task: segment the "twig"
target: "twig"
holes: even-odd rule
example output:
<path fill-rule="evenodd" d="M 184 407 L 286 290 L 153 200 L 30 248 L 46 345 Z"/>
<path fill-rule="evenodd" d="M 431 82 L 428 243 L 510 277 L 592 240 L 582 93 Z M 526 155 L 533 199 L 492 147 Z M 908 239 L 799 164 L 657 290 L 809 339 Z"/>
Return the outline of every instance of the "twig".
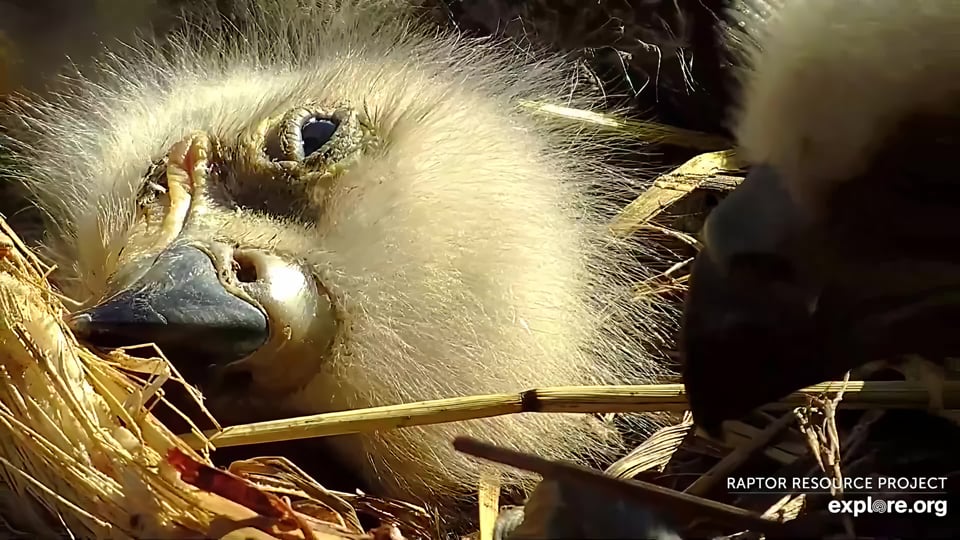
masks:
<path fill-rule="evenodd" d="M 503 448 L 466 437 L 458 437 L 453 444 L 458 451 L 477 457 L 539 474 L 546 477 L 576 481 L 648 505 L 658 507 L 674 516 L 684 518 L 707 517 L 734 527 L 740 527 L 767 533 L 784 531 L 783 524 L 762 517 L 744 509 L 683 493 L 642 481 L 617 479 L 594 470 L 572 464 L 547 460 L 540 457 Z"/>
<path fill-rule="evenodd" d="M 605 131 L 625 135 L 633 139 L 645 142 L 670 144 L 702 151 L 714 151 L 730 147 L 732 142 L 724 138 L 702 132 L 683 129 L 660 123 L 633 120 L 599 112 L 525 100 L 521 100 L 520 105 L 537 113 L 565 119 L 582 126 L 589 125 L 599 128 Z"/>
<path fill-rule="evenodd" d="M 715 175 L 736 170 L 740 167 L 733 152 L 727 151 L 719 151 L 699 155 L 686 162 L 672 171 L 658 178 L 651 187 L 624 208 L 613 221 L 610 228 L 613 235 L 619 237 L 629 236 L 644 226 L 652 219 L 661 213 L 663 209 L 675 203 L 700 186 L 708 179 Z"/>
<path fill-rule="evenodd" d="M 494 540 L 494 530 L 498 516 L 499 510 L 500 486 L 500 476 L 498 471 L 494 470 L 487 470 L 481 475 L 478 492 L 478 505 L 480 532 L 480 540 Z"/>
<path fill-rule="evenodd" d="M 284 441 L 467 420 L 508 414 L 549 412 L 560 413 L 684 412 L 689 408 L 682 383 L 657 385 L 561 387 L 531 390 L 517 394 L 501 394 L 455 398 L 321 414 L 288 419 L 227 427 L 221 431 L 212 430 L 204 433 L 209 443 L 219 448 L 242 445 Z M 927 389 L 921 384 L 901 381 L 851 381 L 846 386 L 843 407 L 856 409 L 899 408 L 926 409 L 929 402 Z M 844 382 L 830 382 L 807 387 L 763 408 L 773 410 L 782 410 L 808 404 L 816 396 L 837 391 L 844 387 Z M 956 409 L 960 403 L 960 382 L 950 381 L 944 384 L 945 406 Z M 183 434 L 182 439 L 193 448 L 201 448 L 203 443 L 195 434 Z"/>
<path fill-rule="evenodd" d="M 780 433 L 796 420 L 796 416 L 792 412 L 782 416 L 770 424 L 755 437 L 749 440 L 732 451 L 705 474 L 701 476 L 687 488 L 684 492 L 691 495 L 704 496 L 715 486 L 717 482 L 727 477 L 755 454 L 767 446 Z"/>
<path fill-rule="evenodd" d="M 607 468 L 605 474 L 619 478 L 631 478 L 644 471 L 653 470 L 662 471 L 693 428 L 693 415 L 687 412 L 679 424 L 661 428 L 639 446 Z"/>
<path fill-rule="evenodd" d="M 804 414 L 798 414 L 801 430 L 807 437 L 811 450 L 814 454 L 823 472 L 833 480 L 830 487 L 831 495 L 839 499 L 843 499 L 840 442 L 840 437 L 837 429 L 835 415 L 849 381 L 850 372 L 846 372 L 843 386 L 833 399 L 816 400 L 814 405 L 822 411 L 823 417 L 822 423 L 818 426 L 813 425 L 809 420 L 812 411 L 808 409 Z M 846 534 L 851 538 L 855 536 L 852 521 L 847 515 L 842 519 Z"/>

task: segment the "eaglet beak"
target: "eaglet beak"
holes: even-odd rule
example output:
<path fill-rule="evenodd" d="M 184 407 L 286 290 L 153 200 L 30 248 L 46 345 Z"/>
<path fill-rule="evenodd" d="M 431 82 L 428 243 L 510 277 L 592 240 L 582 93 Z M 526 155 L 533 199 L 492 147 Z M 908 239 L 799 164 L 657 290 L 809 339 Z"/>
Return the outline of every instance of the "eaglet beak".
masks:
<path fill-rule="evenodd" d="M 694 264 L 685 305 L 680 341 L 685 386 L 695 422 L 711 435 L 720 438 L 722 421 L 738 418 L 756 408 L 809 385 L 840 378 L 851 369 L 873 360 L 895 360 L 911 353 L 934 361 L 960 354 L 960 335 L 955 328 L 960 322 L 960 261 L 945 239 L 956 239 L 953 208 L 960 183 L 939 180 L 920 185 L 921 177 L 909 178 L 916 190 L 901 190 L 899 176 L 878 174 L 845 183 L 826 199 L 819 215 L 811 217 L 788 193 L 774 170 L 759 166 L 711 213 L 704 228 L 704 247 Z"/>
<path fill-rule="evenodd" d="M 112 347 L 154 343 L 169 355 L 181 351 L 203 361 L 203 365 L 224 365 L 250 355 L 265 343 L 269 336 L 267 317 L 262 310 L 227 290 L 218 277 L 218 271 L 209 255 L 194 246 L 174 245 L 159 254 L 141 277 L 128 287 L 111 296 L 92 308 L 76 313 L 67 322 L 80 339 L 97 346 Z"/>
<path fill-rule="evenodd" d="M 822 335 L 818 331 L 814 314 L 819 290 L 813 284 L 804 281 L 805 269 L 796 264 L 801 239 L 807 228 L 807 217 L 794 203 L 772 169 L 760 167 L 753 170 L 739 187 L 722 201 L 710 214 L 704 228 L 705 247 L 695 261 L 685 304 L 680 342 L 684 382 L 693 415 L 698 426 L 717 437 L 723 420 L 740 417 L 760 405 L 777 399 L 801 386 L 821 381 L 826 374 L 811 359 L 823 353 Z M 780 376 L 787 363 L 793 371 L 789 378 Z"/>

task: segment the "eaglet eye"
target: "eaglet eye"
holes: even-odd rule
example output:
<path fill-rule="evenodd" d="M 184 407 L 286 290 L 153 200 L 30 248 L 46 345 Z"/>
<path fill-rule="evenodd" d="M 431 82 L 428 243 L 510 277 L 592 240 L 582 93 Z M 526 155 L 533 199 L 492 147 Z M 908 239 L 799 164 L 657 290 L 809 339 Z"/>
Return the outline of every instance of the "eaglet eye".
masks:
<path fill-rule="evenodd" d="M 303 155 L 305 159 L 318 151 L 332 138 L 336 131 L 339 124 L 335 119 L 319 116 L 311 116 L 306 119 L 301 126 L 301 141 Z"/>
<path fill-rule="evenodd" d="M 346 107 L 322 107 L 308 104 L 288 111 L 280 117 L 266 120 L 267 129 L 263 133 L 263 145 L 257 148 L 269 162 L 282 163 L 280 167 L 286 170 L 297 170 L 301 173 L 308 172 L 325 172 L 361 151 L 362 136 L 361 123 L 356 112 Z"/>

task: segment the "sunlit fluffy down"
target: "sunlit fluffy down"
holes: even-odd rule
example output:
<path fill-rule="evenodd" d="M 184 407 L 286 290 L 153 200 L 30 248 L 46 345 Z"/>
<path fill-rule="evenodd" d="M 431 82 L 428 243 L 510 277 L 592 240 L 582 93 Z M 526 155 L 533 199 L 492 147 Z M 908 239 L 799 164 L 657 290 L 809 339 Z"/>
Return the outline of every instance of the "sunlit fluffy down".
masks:
<path fill-rule="evenodd" d="M 799 198 L 810 205 L 837 183 L 850 180 L 865 172 L 903 120 L 919 114 L 955 115 L 960 94 L 960 44 L 956 30 L 960 22 L 960 5 L 950 0 L 932 0 L 914 3 L 892 0 L 801 0 L 775 5 L 774 14 L 746 47 L 741 104 L 734 127 L 743 156 L 750 162 L 774 166 Z"/>
<path fill-rule="evenodd" d="M 337 174 L 325 196 L 322 213 L 305 222 L 275 213 L 240 210 L 212 223 L 204 233 L 244 248 L 261 249 L 308 265 L 325 288 L 333 292 L 349 322 L 332 348 L 304 361 L 320 365 L 312 379 L 292 381 L 290 391 L 251 399 L 303 414 L 466 395 L 508 392 L 559 385 L 652 382 L 666 373 L 650 352 L 662 344 L 661 306 L 649 298 L 635 298 L 635 285 L 648 275 L 632 256 L 647 253 L 640 239 L 616 240 L 607 234 L 607 224 L 623 200 L 640 192 L 639 178 L 603 165 L 601 154 L 622 142 L 523 109 L 522 102 L 537 101 L 587 108 L 595 106 L 561 62 L 486 40 L 472 40 L 439 31 L 389 3 L 338 2 L 291 10 L 272 4 L 235 28 L 193 27 L 166 44 L 116 47 L 97 72 L 87 73 L 57 100 L 14 104 L 13 178 L 26 184 L 49 221 L 44 250 L 58 266 L 56 280 L 67 295 L 90 304 L 104 297 L 111 277 L 136 257 L 150 254 L 143 239 L 153 234 L 138 217 L 136 196 L 148 167 L 184 136 L 201 129 L 234 153 L 222 165 L 243 172 L 241 141 L 263 121 L 309 102 L 345 103 L 361 114 L 377 142 Z M 452 436 L 468 435 L 555 459 L 607 454 L 618 449 L 620 438 L 608 425 L 584 415 L 528 414 L 338 438 L 331 442 L 336 452 L 386 494 L 415 497 L 440 504 L 473 490 L 481 467 L 451 450 Z M 272 376 L 297 370 L 277 365 Z"/>

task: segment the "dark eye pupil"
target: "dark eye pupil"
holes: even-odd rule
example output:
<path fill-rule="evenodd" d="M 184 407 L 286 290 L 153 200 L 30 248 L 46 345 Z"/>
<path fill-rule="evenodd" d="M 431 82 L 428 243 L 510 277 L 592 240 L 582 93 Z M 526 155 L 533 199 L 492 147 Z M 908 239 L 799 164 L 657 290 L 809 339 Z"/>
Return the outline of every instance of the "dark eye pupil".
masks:
<path fill-rule="evenodd" d="M 315 153 L 332 138 L 338 127 L 338 123 L 333 119 L 318 117 L 311 117 L 305 121 L 301 128 L 301 134 L 303 149 L 303 153 L 305 158 Z"/>

